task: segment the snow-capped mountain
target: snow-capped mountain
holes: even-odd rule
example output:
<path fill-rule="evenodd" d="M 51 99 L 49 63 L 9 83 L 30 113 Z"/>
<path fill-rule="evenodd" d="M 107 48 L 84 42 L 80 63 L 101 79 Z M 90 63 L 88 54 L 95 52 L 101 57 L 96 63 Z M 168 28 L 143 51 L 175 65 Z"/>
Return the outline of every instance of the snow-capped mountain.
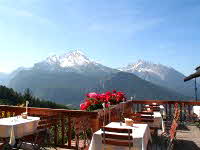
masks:
<path fill-rule="evenodd" d="M 55 55 L 48 57 L 44 60 L 34 65 L 34 67 L 19 72 L 14 76 L 9 83 L 9 87 L 10 87 L 22 93 L 26 88 L 30 88 L 34 95 L 42 98 L 50 100 L 54 100 L 59 103 L 68 104 L 79 104 L 82 99 L 83 99 L 85 94 L 92 91 L 95 92 L 104 92 L 107 90 L 116 89 L 120 91 L 124 91 L 129 98 L 132 95 L 136 95 L 136 98 L 141 99 L 153 99 L 155 98 L 166 99 L 189 98 L 178 93 L 160 86 L 151 83 L 141 79 L 132 73 L 122 72 L 116 69 L 110 68 L 102 65 L 96 62 L 91 60 L 87 57 L 80 51 L 71 51 L 67 53 L 59 56 Z M 156 71 L 154 72 L 159 73 L 160 77 L 165 78 L 165 76 L 161 76 L 164 68 L 161 72 Z M 143 64 L 143 68 L 150 69 L 151 67 L 147 68 L 144 66 L 148 66 Z M 134 67 L 139 69 L 139 64 Z"/>
<path fill-rule="evenodd" d="M 166 79 L 168 74 L 171 72 L 177 72 L 177 71 L 170 67 L 165 66 L 160 64 L 154 64 L 154 63 L 142 60 L 141 60 L 137 61 L 137 62 L 133 64 L 129 64 L 127 67 L 121 68 L 119 70 L 127 72 L 136 74 L 140 77 L 146 80 L 150 80 L 149 78 L 150 76 L 148 75 L 154 75 L 154 77 L 160 79 L 160 80 L 164 80 Z"/>
<path fill-rule="evenodd" d="M 34 65 L 34 69 L 37 69 L 44 70 L 52 72 L 53 71 L 57 72 L 60 71 L 65 72 L 69 72 L 88 73 L 92 73 L 105 72 L 109 73 L 110 72 L 117 71 L 117 70 L 109 68 L 89 59 L 89 58 L 85 56 L 83 52 L 76 50 L 74 51 L 69 51 L 69 52 L 59 56 L 55 55 L 47 57 L 45 60 Z"/>
<path fill-rule="evenodd" d="M 140 60 L 135 63 L 131 64 L 130 64 L 127 66 L 119 69 L 119 70 L 135 74 L 136 75 L 143 79 L 153 83 L 176 91 L 185 95 L 193 96 L 194 94 L 194 85 L 192 81 L 187 82 L 183 82 L 183 80 L 185 77 L 183 74 L 170 67 L 165 66 L 160 64 L 154 64 L 154 63 L 142 60 Z"/>
<path fill-rule="evenodd" d="M 69 67 L 73 67 L 82 65 L 86 65 L 90 63 L 94 63 L 88 58 L 80 51 L 76 50 L 77 51 L 71 51 L 60 56 L 55 55 L 47 57 L 45 61 L 43 62 L 45 62 L 52 65 L 57 65 L 63 68 Z"/>

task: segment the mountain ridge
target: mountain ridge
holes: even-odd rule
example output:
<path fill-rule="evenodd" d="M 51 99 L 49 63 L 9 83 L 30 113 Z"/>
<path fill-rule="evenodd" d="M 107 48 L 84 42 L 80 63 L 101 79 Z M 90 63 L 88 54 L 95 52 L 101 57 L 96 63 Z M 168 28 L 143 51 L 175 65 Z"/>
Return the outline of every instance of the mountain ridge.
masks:
<path fill-rule="evenodd" d="M 159 85 L 152 83 L 141 78 L 132 73 L 122 72 L 116 69 L 107 67 L 94 61 L 92 61 L 82 53 L 79 51 L 72 51 L 59 56 L 54 55 L 49 57 L 42 61 L 37 63 L 31 68 L 24 70 L 20 71 L 10 82 L 9 86 L 15 89 L 20 92 L 27 88 L 30 88 L 36 96 L 46 99 L 59 101 L 59 103 L 68 104 L 79 104 L 84 98 L 86 93 L 91 92 L 103 92 L 114 89 L 123 90 L 129 96 L 137 95 L 136 98 L 140 98 L 153 99 L 159 96 L 160 99 L 165 99 L 170 98 L 177 99 L 175 98 L 185 99 L 183 98 L 189 99 L 191 98 L 178 93 Z M 130 85 L 136 85 L 133 87 Z"/>
<path fill-rule="evenodd" d="M 161 64 L 156 64 L 151 62 L 140 60 L 138 62 L 131 64 L 130 64 L 125 67 L 118 69 L 125 72 L 127 72 L 132 73 L 143 79 L 158 85 L 168 88 L 177 92 L 183 94 L 187 96 L 194 96 L 194 92 L 193 87 L 194 89 L 194 83 L 191 82 L 193 81 L 184 82 L 183 80 L 186 76 L 178 71 L 171 67 L 166 66 Z"/>

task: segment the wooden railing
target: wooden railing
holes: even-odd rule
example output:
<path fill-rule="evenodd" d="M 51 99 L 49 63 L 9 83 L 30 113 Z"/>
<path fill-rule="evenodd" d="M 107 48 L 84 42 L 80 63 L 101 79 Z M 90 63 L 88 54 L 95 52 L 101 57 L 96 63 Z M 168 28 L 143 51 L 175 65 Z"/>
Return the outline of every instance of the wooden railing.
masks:
<path fill-rule="evenodd" d="M 162 100 L 147 100 L 143 101 L 139 100 L 134 100 L 132 101 L 128 101 L 130 105 L 131 103 L 133 107 L 134 112 L 135 111 L 141 111 L 142 106 L 147 105 L 145 104 L 149 104 L 156 103 L 164 106 L 166 114 L 167 117 L 171 117 L 173 115 L 174 109 L 174 105 L 177 104 L 178 104 L 178 106 L 180 110 L 180 121 L 182 122 L 186 121 L 190 121 L 190 120 L 193 115 L 192 107 L 195 105 L 196 105 L 200 106 L 200 102 L 192 101 L 193 100 L 189 101 L 178 101 Z"/>
<path fill-rule="evenodd" d="M 108 124 L 109 122 L 120 121 L 122 116 L 122 112 L 128 113 L 132 112 L 141 111 L 142 106 L 146 104 L 156 103 L 161 104 L 165 107 L 165 111 L 167 115 L 167 116 L 171 116 L 173 113 L 173 109 L 175 104 L 178 103 L 180 110 L 181 121 L 187 121 L 192 114 L 192 106 L 196 105 L 200 106 L 200 102 L 188 101 L 183 101 L 149 100 L 130 100 L 125 103 L 116 105 L 111 107 L 110 109 L 102 110 L 98 110 L 93 112 L 89 112 L 78 110 L 53 109 L 47 108 L 28 108 L 28 111 L 29 115 L 34 116 L 39 116 L 43 119 L 43 116 L 56 116 L 50 125 L 53 132 L 52 133 L 54 144 L 60 147 L 68 148 L 72 148 L 72 143 L 74 132 L 73 122 L 78 119 L 87 118 L 88 125 L 87 129 L 88 128 L 92 129 L 92 132 L 94 132 L 100 129 L 100 128 L 103 124 L 103 120 L 105 120 L 105 124 Z M 12 106 L 0 105 L 0 118 L 19 115 L 23 112 L 25 112 L 25 108 L 21 107 Z"/>
<path fill-rule="evenodd" d="M 72 140 L 73 130 L 74 129 L 72 124 L 75 119 L 76 121 L 76 118 L 82 119 L 80 118 L 89 118 L 89 124 L 88 128 L 90 128 L 94 131 L 98 130 L 99 122 L 98 112 L 88 112 L 77 110 L 54 109 L 53 109 L 45 108 L 28 108 L 28 114 L 32 116 L 39 116 L 44 119 L 44 116 L 50 116 L 55 117 L 51 119 L 52 122 L 49 127 L 53 130 L 53 140 L 55 145 L 58 146 L 68 148 L 72 148 L 72 143 L 71 145 Z M 19 115 L 24 112 L 25 112 L 25 108 L 21 107 L 12 106 L 0 105 L 0 118 L 2 118 L 14 116 Z M 57 140 L 61 139 L 60 140 L 60 141 Z M 43 121 L 42 119 L 41 122 Z"/>

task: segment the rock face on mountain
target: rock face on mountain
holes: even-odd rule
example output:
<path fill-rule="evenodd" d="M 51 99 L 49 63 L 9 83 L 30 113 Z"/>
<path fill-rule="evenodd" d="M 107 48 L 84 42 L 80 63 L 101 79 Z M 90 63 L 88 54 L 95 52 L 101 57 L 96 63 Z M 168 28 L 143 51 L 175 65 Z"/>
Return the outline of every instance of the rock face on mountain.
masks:
<path fill-rule="evenodd" d="M 68 104 L 73 104 L 78 105 L 80 101 L 84 99 L 86 93 L 91 92 L 104 92 L 107 90 L 111 90 L 115 89 L 120 90 L 127 93 L 128 98 L 135 95 L 135 98 L 142 99 L 174 99 L 178 98 L 180 99 L 189 98 L 182 95 L 151 83 L 142 79 L 131 73 L 121 72 L 118 70 L 104 66 L 94 61 L 92 61 L 81 52 L 79 51 L 72 51 L 60 56 L 55 55 L 49 57 L 43 61 L 37 63 L 31 68 L 18 72 L 10 81 L 9 86 L 22 93 L 26 88 L 30 88 L 35 96 L 46 99 L 56 101 L 57 103 Z"/>
<path fill-rule="evenodd" d="M 150 82 L 146 81 L 131 73 L 123 72 L 118 72 L 105 81 L 105 89 L 109 89 L 107 90 L 114 88 L 117 90 L 119 90 L 126 91 L 126 95 L 129 97 L 135 97 L 135 99 L 142 100 L 154 99 L 161 100 L 189 100 L 190 98 L 178 93 L 168 89 L 154 84 Z"/>
<path fill-rule="evenodd" d="M 160 64 L 155 64 L 150 62 L 139 60 L 139 61 L 133 64 L 129 64 L 127 67 L 121 68 L 119 69 L 122 71 L 132 73 L 145 80 L 160 86 L 165 87 L 182 94 L 188 96 L 194 96 L 194 82 L 190 81 L 189 82 L 185 82 L 182 80 L 186 77 L 183 74 L 170 67 L 165 66 Z"/>

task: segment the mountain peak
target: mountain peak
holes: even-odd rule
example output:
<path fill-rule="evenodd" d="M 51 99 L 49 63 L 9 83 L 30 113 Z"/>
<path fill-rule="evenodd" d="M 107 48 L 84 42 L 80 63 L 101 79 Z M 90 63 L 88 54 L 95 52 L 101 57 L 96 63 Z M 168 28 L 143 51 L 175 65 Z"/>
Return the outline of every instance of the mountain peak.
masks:
<path fill-rule="evenodd" d="M 172 68 L 159 64 L 156 64 L 149 61 L 142 60 L 138 60 L 136 63 L 130 64 L 127 66 L 119 70 L 123 71 L 137 74 L 138 75 L 141 77 L 142 77 L 141 74 L 145 76 L 148 74 L 153 74 L 158 77 L 162 80 L 164 80 L 166 75 L 167 75 L 170 70 L 172 70 Z"/>
<path fill-rule="evenodd" d="M 63 54 L 59 56 L 58 55 L 54 55 L 47 57 L 45 61 L 44 62 L 50 65 L 55 65 L 59 66 L 63 68 L 70 67 L 85 65 L 92 63 L 92 62 L 89 58 L 84 55 L 84 53 L 78 50 L 70 50 L 72 51 L 68 51 L 68 52 Z"/>
<path fill-rule="evenodd" d="M 76 51 L 69 51 L 69 52 L 64 54 L 64 55 L 59 56 L 60 66 L 63 67 L 70 67 L 77 66 L 86 65 L 90 63 L 92 63 L 92 61 L 90 61 L 90 59 L 84 55 L 84 53 L 78 50 L 74 50 Z"/>

